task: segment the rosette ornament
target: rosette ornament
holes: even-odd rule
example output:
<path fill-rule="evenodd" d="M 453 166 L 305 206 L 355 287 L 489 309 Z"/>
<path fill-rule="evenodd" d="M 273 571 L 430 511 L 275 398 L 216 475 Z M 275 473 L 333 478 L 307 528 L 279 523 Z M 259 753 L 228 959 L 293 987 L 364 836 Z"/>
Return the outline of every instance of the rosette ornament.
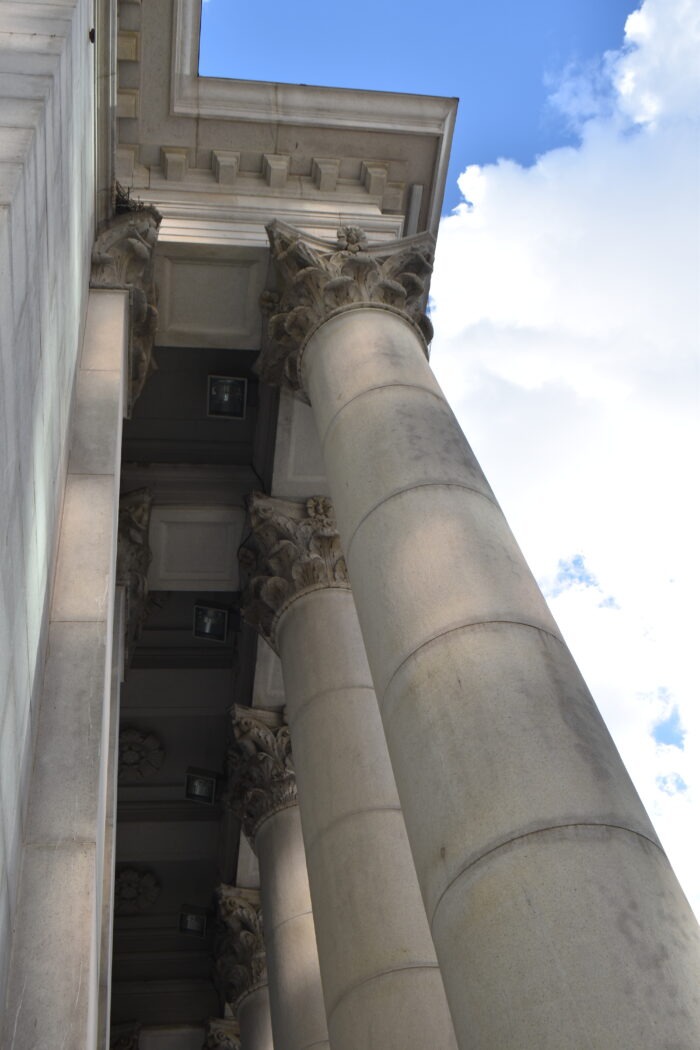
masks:
<path fill-rule="evenodd" d="M 305 344 L 314 331 L 331 316 L 346 309 L 373 306 L 398 312 L 417 328 L 427 346 L 432 336 L 432 326 L 424 312 L 434 253 L 434 237 L 426 233 L 385 244 L 369 245 L 363 231 L 356 227 L 341 227 L 335 247 L 275 220 L 267 229 L 280 287 L 280 300 L 269 320 L 270 343 L 263 349 L 258 367 L 262 378 L 267 382 L 303 393 L 301 358 Z"/>

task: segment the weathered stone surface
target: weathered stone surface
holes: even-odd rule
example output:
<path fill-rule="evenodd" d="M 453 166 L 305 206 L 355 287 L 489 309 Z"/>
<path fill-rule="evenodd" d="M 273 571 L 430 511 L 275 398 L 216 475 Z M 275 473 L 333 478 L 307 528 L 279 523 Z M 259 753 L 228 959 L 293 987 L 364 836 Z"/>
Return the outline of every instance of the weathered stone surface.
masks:
<path fill-rule="evenodd" d="M 96 239 L 92 254 L 91 288 L 124 288 L 130 291 L 131 313 L 129 413 L 155 366 L 152 354 L 158 316 L 154 256 L 161 216 L 155 207 L 128 202 L 105 226 Z"/>
<path fill-rule="evenodd" d="M 297 803 L 296 779 L 293 764 L 288 726 L 279 712 L 256 709 L 235 705 L 231 712 L 234 738 L 234 743 L 229 752 L 229 796 L 234 809 L 240 817 L 246 835 L 254 850 L 257 833 L 262 823 L 275 813 Z"/>
<path fill-rule="evenodd" d="M 148 489 L 143 488 L 126 493 L 120 498 L 119 515 L 119 535 L 117 559 L 117 583 L 126 588 L 125 660 L 127 668 L 148 612 L 148 569 L 152 558 L 148 540 L 152 497 Z"/>
<path fill-rule="evenodd" d="M 314 496 L 301 503 L 271 498 L 256 492 L 248 500 L 252 531 L 252 541 L 240 551 L 241 565 L 251 578 L 244 597 L 243 617 L 259 631 L 272 647 L 276 648 L 276 625 L 280 615 L 292 600 L 309 591 L 331 587 L 350 588 L 347 569 L 336 526 L 332 504 L 326 497 Z"/>
<path fill-rule="evenodd" d="M 235 1013 L 245 997 L 267 984 L 267 970 L 262 931 L 262 919 L 259 893 L 254 890 L 238 888 L 227 884 L 221 884 L 217 889 L 219 924 L 216 945 L 215 975 L 223 996 Z"/>
<path fill-rule="evenodd" d="M 119 737 L 119 760 L 118 773 L 119 779 L 143 779 L 155 775 L 162 765 L 165 755 L 160 739 L 154 733 L 146 733 L 136 728 L 124 727 L 121 731 Z"/>
<path fill-rule="evenodd" d="M 209 1018 L 206 1023 L 205 1032 L 205 1039 L 202 1050 L 241 1050 L 240 1033 L 238 1022 L 232 1019 L 218 1018 Z"/>
<path fill-rule="evenodd" d="M 336 246 L 305 235 L 285 223 L 274 221 L 267 228 L 281 290 L 279 304 L 269 299 L 264 308 L 272 314 L 269 321 L 270 344 L 263 351 L 259 363 L 260 375 L 267 382 L 303 391 L 300 369 L 301 354 L 310 335 L 331 315 L 348 308 L 369 304 L 399 312 L 415 326 L 427 344 L 432 337 L 432 326 L 424 312 L 434 249 L 434 238 L 427 233 L 394 242 L 390 245 L 369 245 L 365 234 L 359 227 L 347 226 L 339 228 Z"/>

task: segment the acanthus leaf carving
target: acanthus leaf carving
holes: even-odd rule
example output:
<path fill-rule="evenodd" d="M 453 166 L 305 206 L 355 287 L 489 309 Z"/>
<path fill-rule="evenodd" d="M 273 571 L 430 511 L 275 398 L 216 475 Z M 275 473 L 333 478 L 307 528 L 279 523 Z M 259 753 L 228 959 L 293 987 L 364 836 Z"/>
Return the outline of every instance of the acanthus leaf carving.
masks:
<path fill-rule="evenodd" d="M 253 492 L 248 500 L 251 528 L 251 541 L 242 549 L 241 566 L 250 578 L 243 600 L 243 618 L 257 629 L 271 646 L 276 650 L 276 626 L 280 616 L 290 602 L 307 591 L 329 587 L 350 588 L 346 564 L 340 541 L 331 501 L 325 496 L 313 496 L 303 502 L 281 500 Z"/>
<path fill-rule="evenodd" d="M 149 377 L 156 367 L 153 357 L 153 347 L 158 319 L 154 256 L 161 216 L 155 207 L 148 205 L 135 205 L 117 213 L 97 236 L 92 253 L 91 288 L 126 289 L 130 292 L 129 391 L 128 416 Z"/>
<path fill-rule="evenodd" d="M 249 994 L 267 983 L 267 970 L 262 928 L 262 916 L 258 891 L 221 884 L 217 889 L 219 920 L 215 950 L 216 958 L 215 969 L 217 982 L 225 1000 L 231 1007 L 235 1015 L 241 1001 Z"/>
<path fill-rule="evenodd" d="M 292 757 L 289 730 L 280 712 L 235 705 L 231 712 L 234 742 L 229 751 L 229 797 L 232 808 L 240 818 L 247 838 L 254 849 L 258 828 L 273 814 L 297 803 L 296 779 Z"/>
<path fill-rule="evenodd" d="M 307 235 L 280 221 L 275 221 L 266 227 L 281 288 L 281 296 L 270 317 L 268 326 L 270 341 L 263 349 L 258 365 L 261 377 L 267 382 L 289 388 L 305 397 L 301 375 L 301 355 L 310 335 L 329 316 L 341 309 L 357 305 L 383 306 L 399 312 L 418 329 L 427 345 L 432 337 L 432 326 L 424 311 L 434 252 L 434 239 L 431 234 L 421 234 L 387 244 L 369 246 L 364 230 L 350 226 L 340 227 L 335 247 Z"/>
<path fill-rule="evenodd" d="M 237 1021 L 227 1018 L 210 1018 L 206 1021 L 205 1030 L 205 1039 L 202 1050 L 241 1050 L 240 1031 Z"/>

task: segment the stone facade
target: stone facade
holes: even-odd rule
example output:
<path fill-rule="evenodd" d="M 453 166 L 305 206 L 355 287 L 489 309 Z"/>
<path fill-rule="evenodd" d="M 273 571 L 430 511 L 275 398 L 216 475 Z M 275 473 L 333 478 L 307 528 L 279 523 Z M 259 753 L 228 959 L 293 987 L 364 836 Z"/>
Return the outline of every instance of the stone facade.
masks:
<path fill-rule="evenodd" d="M 9 1050 L 39 1050 L 60 1040 L 74 1050 L 359 1050 L 514 1050 L 529 1046 L 695 1050 L 700 1043 L 697 931 L 649 821 L 488 485 L 429 368 L 426 305 L 455 109 L 455 100 L 203 78 L 196 74 L 200 0 L 64 0 L 59 4 L 4 4 L 0 50 L 3 96 L 0 326 L 6 453 L 3 458 L 0 809 L 0 1043 Z"/>

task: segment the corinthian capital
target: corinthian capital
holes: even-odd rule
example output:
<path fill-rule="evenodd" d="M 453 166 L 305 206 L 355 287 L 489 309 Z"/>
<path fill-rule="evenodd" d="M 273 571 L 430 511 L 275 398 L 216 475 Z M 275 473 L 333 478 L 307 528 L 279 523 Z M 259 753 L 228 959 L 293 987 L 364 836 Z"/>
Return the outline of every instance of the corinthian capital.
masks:
<path fill-rule="evenodd" d="M 417 327 L 427 344 L 432 337 L 432 327 L 424 312 L 434 249 L 434 238 L 429 234 L 422 234 L 385 244 L 370 246 L 363 232 L 355 227 L 341 227 L 334 246 L 299 231 L 276 220 L 267 229 L 281 290 L 281 298 L 269 321 L 270 344 L 263 350 L 259 363 L 261 377 L 267 382 L 302 391 L 301 356 L 306 343 L 315 329 L 331 316 L 344 310 L 368 305 L 397 311 Z"/>
<path fill-rule="evenodd" d="M 347 569 L 341 546 L 331 501 L 323 496 L 312 497 L 303 502 L 288 501 L 254 493 L 249 497 L 248 504 L 251 522 L 252 542 L 241 551 L 241 562 L 250 579 L 244 600 L 243 617 L 276 649 L 276 627 L 281 615 L 293 600 L 310 591 L 330 587 L 350 588 Z"/>
<path fill-rule="evenodd" d="M 264 821 L 277 812 L 297 803 L 296 780 L 291 752 L 289 730 L 282 715 L 278 712 L 235 705 L 232 711 L 234 744 L 229 753 L 229 791 L 234 808 L 241 817 L 244 831 L 253 848 L 258 830 Z"/>
<path fill-rule="evenodd" d="M 129 415 L 149 376 L 155 369 L 152 353 L 158 318 L 154 252 L 162 215 L 153 206 L 138 206 L 115 215 L 99 234 L 93 247 L 92 258 L 91 288 L 127 289 L 130 294 L 131 316 L 129 372 Z"/>
<path fill-rule="evenodd" d="M 262 919 L 259 893 L 254 890 L 238 888 L 227 884 L 218 886 L 217 892 L 220 921 L 216 947 L 216 975 L 226 1002 L 230 1004 L 234 1012 L 244 997 L 267 983 L 266 959 L 262 933 Z"/>
<path fill-rule="evenodd" d="M 220 1018 L 209 1018 L 205 1026 L 205 1039 L 202 1050 L 241 1050 L 239 1025 L 235 1020 Z"/>

